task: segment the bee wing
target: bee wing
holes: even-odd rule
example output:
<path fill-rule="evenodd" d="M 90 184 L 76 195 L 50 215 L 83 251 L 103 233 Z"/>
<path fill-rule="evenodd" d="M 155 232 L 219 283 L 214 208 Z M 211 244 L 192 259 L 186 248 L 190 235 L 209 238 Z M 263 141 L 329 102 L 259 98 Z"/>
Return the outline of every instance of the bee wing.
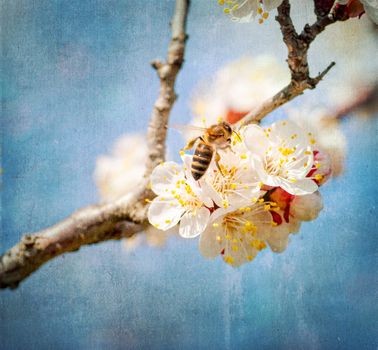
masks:
<path fill-rule="evenodd" d="M 197 126 L 193 125 L 174 124 L 169 126 L 169 127 L 179 131 L 181 133 L 186 137 L 184 138 L 193 139 L 200 136 L 201 136 L 206 132 L 207 128 Z"/>

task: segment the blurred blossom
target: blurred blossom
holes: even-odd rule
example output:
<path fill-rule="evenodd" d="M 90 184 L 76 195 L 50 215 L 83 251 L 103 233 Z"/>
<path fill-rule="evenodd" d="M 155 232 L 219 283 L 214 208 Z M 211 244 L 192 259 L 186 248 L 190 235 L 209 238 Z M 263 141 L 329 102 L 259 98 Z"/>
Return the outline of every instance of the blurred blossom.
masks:
<path fill-rule="evenodd" d="M 147 156 L 147 147 L 145 139 L 145 135 L 137 134 L 128 134 L 120 137 L 116 142 L 110 155 L 102 155 L 97 158 L 94 178 L 102 201 L 111 201 L 131 192 L 140 181 L 144 174 L 145 166 L 145 160 Z"/>
<path fill-rule="evenodd" d="M 376 57 L 378 46 L 376 27 L 365 15 L 359 19 L 352 19 L 345 22 L 338 23 L 327 28 L 328 36 L 331 40 L 319 38 L 323 43 L 324 50 L 330 52 L 340 57 L 336 60 L 337 65 L 331 74 L 334 74 L 326 79 L 315 89 L 315 94 L 321 93 L 319 98 L 326 103 L 332 108 L 337 109 L 341 109 L 348 105 L 360 95 L 372 90 L 377 84 L 378 78 L 377 74 L 378 64 L 378 60 L 372 59 L 372 57 Z M 346 58 L 345 52 L 348 53 Z"/>
<path fill-rule="evenodd" d="M 152 226 L 148 226 L 144 232 L 146 234 L 136 234 L 131 237 L 124 240 L 124 247 L 128 252 L 132 252 L 136 250 L 140 246 L 146 244 L 151 247 L 160 248 L 164 247 L 168 239 L 172 235 L 178 235 L 178 227 L 176 226 L 166 231 L 159 230 Z"/>
<path fill-rule="evenodd" d="M 110 155 L 102 155 L 97 158 L 94 178 L 102 201 L 111 201 L 116 199 L 131 192 L 144 176 L 145 166 L 145 161 L 148 153 L 145 135 L 141 134 L 128 134 L 122 136 L 116 141 L 114 146 Z M 151 246 L 159 247 L 164 245 L 169 235 L 174 234 L 174 230 L 165 231 L 160 231 L 152 227 L 148 227 L 145 232 L 146 235 L 138 234 L 126 239 L 124 245 L 127 251 L 134 251 L 140 245 L 146 243 Z"/>
<path fill-rule="evenodd" d="M 290 78 L 289 72 L 286 66 L 276 60 L 273 56 L 262 55 L 254 58 L 245 57 L 232 62 L 220 69 L 210 84 L 207 84 L 201 87 L 196 91 L 192 100 L 192 111 L 195 117 L 191 124 L 201 126 L 209 126 L 218 122 L 219 118 L 225 120 L 231 124 L 236 122 L 251 110 L 276 93 L 289 82 Z"/>
<path fill-rule="evenodd" d="M 323 169 L 320 169 L 324 175 L 328 176 L 326 168 L 330 166 L 331 170 L 333 176 L 339 176 L 342 172 L 344 168 L 346 145 L 346 139 L 340 128 L 339 121 L 333 117 L 328 110 L 321 108 L 317 108 L 311 109 L 308 105 L 307 107 L 297 108 L 292 107 L 286 109 L 289 118 L 299 125 L 305 130 L 312 133 L 316 142 L 315 147 L 317 151 L 321 151 L 321 153 L 315 155 L 315 162 L 320 158 L 322 158 Z M 331 158 L 328 161 L 327 157 Z"/>

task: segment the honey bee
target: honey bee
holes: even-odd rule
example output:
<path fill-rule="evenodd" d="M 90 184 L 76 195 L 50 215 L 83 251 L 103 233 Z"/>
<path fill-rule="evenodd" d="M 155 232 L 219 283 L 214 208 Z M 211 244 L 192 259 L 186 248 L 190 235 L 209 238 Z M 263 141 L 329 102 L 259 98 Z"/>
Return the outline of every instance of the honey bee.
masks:
<path fill-rule="evenodd" d="M 205 174 L 209 167 L 215 154 L 215 162 L 221 174 L 222 172 L 219 163 L 220 157 L 217 151 L 219 149 L 225 149 L 230 148 L 232 133 L 236 133 L 228 123 L 224 121 L 206 128 L 202 128 L 191 126 L 189 128 L 200 131 L 202 131 L 202 135 L 190 140 L 186 146 L 181 151 L 192 149 L 196 143 L 196 146 L 191 167 L 191 172 L 193 177 L 197 182 Z"/>

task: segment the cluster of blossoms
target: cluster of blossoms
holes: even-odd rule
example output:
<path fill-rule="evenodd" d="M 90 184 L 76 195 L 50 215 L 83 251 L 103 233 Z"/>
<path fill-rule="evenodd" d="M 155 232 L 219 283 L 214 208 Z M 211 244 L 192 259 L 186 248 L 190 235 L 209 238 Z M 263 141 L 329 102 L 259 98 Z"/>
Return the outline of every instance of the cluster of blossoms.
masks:
<path fill-rule="evenodd" d="M 166 162 L 156 167 L 151 176 L 151 187 L 157 196 L 151 203 L 148 212 L 148 219 L 153 226 L 160 230 L 166 231 L 178 225 L 179 234 L 186 239 L 200 236 L 199 245 L 201 253 L 208 258 L 222 257 L 225 262 L 235 267 L 254 259 L 258 252 L 269 246 L 275 252 L 282 252 L 288 244 L 289 234 L 298 232 L 301 222 L 315 219 L 322 208 L 322 200 L 317 188 L 330 177 L 331 170 L 328 156 L 317 149 L 315 139 L 311 133 L 307 133 L 290 120 L 277 122 L 266 128 L 256 125 L 248 125 L 239 130 L 240 136 L 233 137 L 230 150 L 219 150 L 220 157 L 219 168 L 212 161 L 204 176 L 198 181 L 194 180 L 191 171 L 192 156 L 181 153 L 183 165 L 172 162 Z"/>

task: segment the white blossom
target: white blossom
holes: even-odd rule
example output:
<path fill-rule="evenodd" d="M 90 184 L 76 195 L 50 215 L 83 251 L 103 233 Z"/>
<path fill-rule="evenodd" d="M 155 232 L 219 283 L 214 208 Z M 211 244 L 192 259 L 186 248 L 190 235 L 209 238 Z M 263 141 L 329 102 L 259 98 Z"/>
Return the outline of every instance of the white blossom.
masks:
<path fill-rule="evenodd" d="M 259 189 L 262 186 L 256 173 L 252 167 L 249 152 L 241 153 L 235 152 L 237 148 L 234 148 L 235 151 L 220 151 L 221 157 L 219 164 L 221 171 L 213 163 L 208 170 L 206 174 L 200 181 L 202 187 L 206 192 L 219 207 L 227 208 L 231 207 L 236 209 L 250 204 L 257 201 L 264 192 Z"/>
<path fill-rule="evenodd" d="M 240 0 L 228 1 L 220 0 L 217 2 L 221 5 L 227 5 L 224 9 L 225 13 L 230 15 L 231 19 L 238 22 L 249 22 L 253 19 L 258 15 L 260 15 L 259 23 L 261 23 L 268 18 L 268 12 L 278 7 L 282 2 L 282 0 Z"/>
<path fill-rule="evenodd" d="M 312 108 L 309 106 L 301 109 L 295 108 L 288 108 L 286 111 L 290 119 L 296 123 L 308 133 L 312 133 L 313 137 L 316 142 L 313 146 L 313 149 L 322 153 L 317 158 L 323 157 L 323 161 L 319 163 L 322 169 L 323 174 L 327 174 L 326 167 L 331 168 L 332 176 L 339 176 L 343 171 L 345 159 L 346 145 L 346 139 L 340 127 L 339 121 L 332 117 L 332 113 L 323 108 Z"/>
<path fill-rule="evenodd" d="M 282 121 L 272 124 L 272 126 L 264 129 L 257 125 L 250 125 L 245 128 L 243 132 L 245 142 L 252 155 L 251 159 L 254 168 L 257 172 L 261 180 L 265 185 L 282 188 L 289 193 L 295 195 L 302 195 L 312 193 L 316 191 L 318 187 L 316 183 L 311 179 L 306 176 L 312 168 L 314 163 L 313 151 L 311 145 L 316 141 L 310 136 L 304 134 L 304 131 L 291 121 Z"/>
<path fill-rule="evenodd" d="M 225 262 L 235 267 L 252 260 L 257 255 L 260 250 L 264 249 L 266 245 L 264 241 L 269 233 L 272 223 L 272 219 L 268 211 L 264 210 L 264 204 L 257 203 L 250 207 L 241 208 L 232 212 L 222 209 L 217 209 L 212 216 L 212 222 L 201 235 L 199 246 L 202 255 L 208 258 L 214 258 L 221 255 Z"/>
<path fill-rule="evenodd" d="M 151 176 L 151 189 L 158 195 L 152 202 L 148 211 L 148 218 L 151 224 L 157 228 L 164 231 L 170 229 L 180 222 L 179 229 L 179 233 L 182 237 L 189 238 L 195 237 L 202 233 L 207 226 L 210 216 L 210 210 L 206 207 L 212 207 L 213 203 L 210 198 L 204 195 L 202 190 L 192 177 L 189 170 L 184 171 L 184 168 L 174 162 L 166 162 L 156 167 Z"/>

